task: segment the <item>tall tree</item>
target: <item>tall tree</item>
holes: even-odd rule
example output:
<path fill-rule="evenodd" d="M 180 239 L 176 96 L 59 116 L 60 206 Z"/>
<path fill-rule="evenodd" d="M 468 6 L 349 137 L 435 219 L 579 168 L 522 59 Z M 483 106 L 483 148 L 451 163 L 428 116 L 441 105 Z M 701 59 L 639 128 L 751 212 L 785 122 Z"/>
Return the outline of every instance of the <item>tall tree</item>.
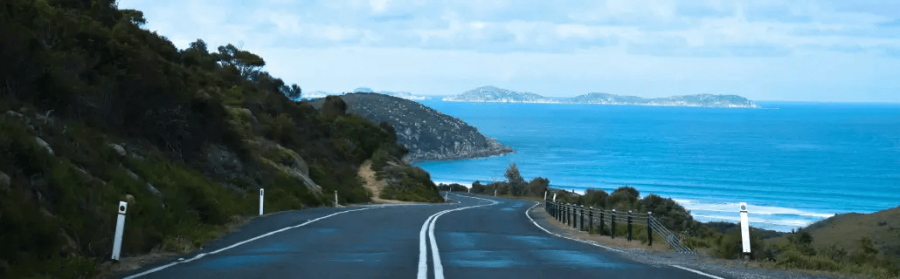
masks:
<path fill-rule="evenodd" d="M 510 194 L 515 195 L 519 195 L 523 194 L 526 183 L 527 182 L 523 179 L 515 162 L 513 162 L 507 169 L 504 176 L 507 178 L 507 182 L 510 187 Z"/>

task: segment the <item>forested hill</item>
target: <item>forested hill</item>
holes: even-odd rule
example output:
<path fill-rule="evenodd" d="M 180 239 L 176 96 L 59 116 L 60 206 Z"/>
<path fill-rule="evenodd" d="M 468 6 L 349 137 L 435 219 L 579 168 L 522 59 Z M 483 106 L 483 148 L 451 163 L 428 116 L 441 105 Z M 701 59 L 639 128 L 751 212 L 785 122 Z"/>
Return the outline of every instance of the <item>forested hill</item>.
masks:
<path fill-rule="evenodd" d="M 140 11 L 117 9 L 114 0 L 7 0 L 0 2 L 0 150 L 0 278 L 20 278 L 38 275 L 54 278 L 87 278 L 98 275 L 100 264 L 110 257 L 118 201 L 130 202 L 122 254 L 127 257 L 152 251 L 189 252 L 221 234 L 225 227 L 256 213 L 258 188 L 266 188 L 266 212 L 327 205 L 337 190 L 341 203 L 368 202 L 371 196 L 358 176 L 358 167 L 378 151 L 380 161 L 396 161 L 405 154 L 390 125 L 373 123 L 358 116 L 345 114 L 346 104 L 339 98 L 330 98 L 320 111 L 308 103 L 291 101 L 301 95 L 301 89 L 265 72 L 265 59 L 229 44 L 214 48 L 199 40 L 180 50 L 163 36 L 141 28 L 146 21 Z M 441 200 L 431 181 L 416 184 L 429 189 L 417 192 L 417 197 Z M 417 179 L 428 180 L 427 175 L 416 174 Z"/>

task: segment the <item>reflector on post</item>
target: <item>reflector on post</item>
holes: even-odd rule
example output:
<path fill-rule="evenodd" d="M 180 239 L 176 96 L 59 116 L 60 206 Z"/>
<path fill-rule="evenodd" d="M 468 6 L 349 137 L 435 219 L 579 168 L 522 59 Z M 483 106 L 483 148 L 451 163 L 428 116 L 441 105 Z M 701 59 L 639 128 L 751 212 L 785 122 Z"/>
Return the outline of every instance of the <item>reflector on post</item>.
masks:
<path fill-rule="evenodd" d="M 262 216 L 264 212 L 264 190 L 265 189 L 261 188 L 259 190 L 259 216 Z"/>
<path fill-rule="evenodd" d="M 749 222 L 747 206 L 746 202 L 740 202 L 740 216 L 742 244 L 742 251 L 744 254 L 745 258 L 750 256 L 751 251 L 749 230 Z"/>
<path fill-rule="evenodd" d="M 120 201 L 118 208 L 118 214 L 114 241 L 112 254 L 111 259 L 117 261 L 120 259 L 120 254 L 122 242 L 123 233 L 124 229 L 125 215 L 126 214 L 128 205 L 127 202 Z"/>

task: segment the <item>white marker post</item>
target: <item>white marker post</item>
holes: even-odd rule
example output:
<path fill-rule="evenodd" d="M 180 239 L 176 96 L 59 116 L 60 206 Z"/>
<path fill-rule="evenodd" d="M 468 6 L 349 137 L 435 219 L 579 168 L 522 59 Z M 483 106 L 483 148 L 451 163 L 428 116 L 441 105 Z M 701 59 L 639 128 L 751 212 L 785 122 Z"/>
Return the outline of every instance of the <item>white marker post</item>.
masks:
<path fill-rule="evenodd" d="M 259 190 L 259 216 L 262 216 L 264 212 L 264 190 L 265 189 L 261 188 Z"/>
<path fill-rule="evenodd" d="M 557 193 L 554 193 L 552 200 L 554 203 L 556 200 Z"/>
<path fill-rule="evenodd" d="M 495 188 L 494 197 L 498 196 L 497 195 L 497 191 Z"/>
<path fill-rule="evenodd" d="M 749 222 L 747 206 L 746 202 L 741 202 L 740 205 L 741 232 L 742 240 L 742 247 L 743 247 L 742 251 L 745 259 L 749 259 L 751 252 L 750 240 L 749 229 Z"/>
<path fill-rule="evenodd" d="M 337 207 L 339 205 L 338 200 L 338 194 L 336 190 L 334 192 L 335 197 L 334 202 L 335 207 Z"/>
<path fill-rule="evenodd" d="M 547 198 L 547 191 L 545 191 L 544 196 L 543 200 L 544 199 L 546 202 Z"/>
<path fill-rule="evenodd" d="M 114 241 L 112 254 L 111 259 L 117 261 L 120 259 L 120 255 L 125 219 L 125 215 L 127 211 L 127 202 L 120 201 L 118 208 L 118 214 Z"/>

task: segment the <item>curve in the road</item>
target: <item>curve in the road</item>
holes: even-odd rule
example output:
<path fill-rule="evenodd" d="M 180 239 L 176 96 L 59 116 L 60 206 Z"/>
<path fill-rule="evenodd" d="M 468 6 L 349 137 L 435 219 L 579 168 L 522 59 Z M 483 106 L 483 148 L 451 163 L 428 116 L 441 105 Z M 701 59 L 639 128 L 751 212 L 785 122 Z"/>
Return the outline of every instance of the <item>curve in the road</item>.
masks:
<path fill-rule="evenodd" d="M 482 198 L 463 196 L 463 197 L 482 200 L 490 202 L 489 204 L 485 204 L 458 208 L 441 211 L 432 215 L 424 222 L 420 232 L 420 245 L 418 279 L 427 279 L 428 275 L 426 233 L 427 230 L 431 248 L 432 255 L 432 259 L 434 266 L 434 279 L 443 279 L 443 268 L 440 257 L 438 246 L 435 239 L 434 232 L 435 223 L 440 216 L 450 212 L 474 208 L 494 205 L 498 203 L 497 201 Z"/>

